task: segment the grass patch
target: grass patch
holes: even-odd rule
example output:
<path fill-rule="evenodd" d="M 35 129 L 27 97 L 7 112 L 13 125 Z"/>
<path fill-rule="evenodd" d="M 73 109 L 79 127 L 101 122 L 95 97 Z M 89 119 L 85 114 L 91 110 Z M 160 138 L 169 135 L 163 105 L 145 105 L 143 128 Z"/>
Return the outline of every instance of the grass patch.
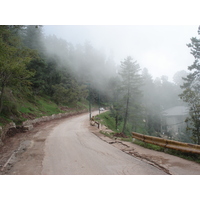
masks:
<path fill-rule="evenodd" d="M 77 107 L 82 110 L 83 109 L 89 109 L 88 102 L 86 100 L 82 102 L 77 102 Z"/>
<path fill-rule="evenodd" d="M 188 153 L 172 149 L 161 147 L 156 145 L 143 142 L 139 140 L 135 139 L 135 141 L 133 143 L 141 146 L 145 148 L 151 149 L 157 151 L 164 152 L 168 154 L 176 156 L 190 161 L 194 161 L 195 162 L 200 163 L 200 155 L 198 154 Z"/>
<path fill-rule="evenodd" d="M 45 101 L 44 99 L 40 98 L 37 102 L 38 105 L 37 106 L 39 111 L 48 115 L 57 114 L 62 112 L 55 103 L 54 103 L 50 101 Z"/>
<path fill-rule="evenodd" d="M 58 113 L 62 112 L 55 103 L 54 103 L 47 99 L 40 97 L 35 97 L 35 101 L 33 102 L 29 102 L 25 100 L 20 100 L 22 101 L 18 102 L 18 111 L 21 113 L 29 115 L 29 114 L 36 117 L 40 117 L 46 115 L 58 114 Z"/>
<path fill-rule="evenodd" d="M 44 116 L 48 116 L 54 114 L 73 111 L 80 111 L 84 109 L 88 108 L 88 101 L 85 100 L 81 102 L 77 102 L 77 104 L 65 105 L 58 105 L 52 101 L 51 102 L 51 97 L 47 96 L 33 96 L 26 93 L 19 92 L 18 90 L 13 90 L 12 94 L 11 91 L 10 93 L 11 89 L 8 88 L 5 92 L 5 94 L 3 100 L 3 108 L 1 113 L 0 114 L 0 126 L 3 126 L 7 124 L 12 121 L 19 125 L 24 121 L 28 119 L 32 119 L 37 118 Z M 69 109 L 61 109 L 65 107 Z"/>
<path fill-rule="evenodd" d="M 115 125 L 115 123 L 114 118 L 110 116 L 110 111 L 109 111 L 102 113 L 96 116 L 95 119 L 96 121 L 100 122 L 100 123 L 105 125 L 107 127 L 115 132 L 117 132 Z"/>
<path fill-rule="evenodd" d="M 0 126 L 4 126 L 6 124 L 10 122 L 11 122 L 13 121 L 1 115 L 0 118 Z"/>
<path fill-rule="evenodd" d="M 188 160 L 193 161 L 199 163 L 200 163 L 200 156 L 199 154 L 189 153 L 183 152 L 176 150 L 170 149 L 166 149 L 165 152 L 171 155 L 172 155 Z"/>
<path fill-rule="evenodd" d="M 135 139 L 133 143 L 141 146 L 145 148 L 152 149 L 152 150 L 164 152 L 165 150 L 165 148 L 152 144 L 146 143 L 142 141 Z"/>
<path fill-rule="evenodd" d="M 100 133 L 110 138 L 113 138 L 113 135 L 111 134 L 106 133 L 108 132 L 100 131 Z"/>
<path fill-rule="evenodd" d="M 129 138 L 121 138 L 122 141 L 131 142 L 132 142 L 132 137 L 127 137 Z"/>
<path fill-rule="evenodd" d="M 29 108 L 25 107 L 21 106 L 23 107 L 20 107 L 19 112 L 26 113 L 31 113 L 31 110 Z"/>
<path fill-rule="evenodd" d="M 126 138 L 119 137 L 123 141 L 132 142 L 135 144 L 142 146 L 142 147 L 157 151 L 164 152 L 168 154 L 172 155 L 188 160 L 196 162 L 196 163 L 200 163 L 200 156 L 199 154 L 187 153 L 176 150 L 166 148 L 158 146 L 158 145 L 151 144 L 143 142 L 139 140 L 135 139 L 134 143 L 131 135 L 130 137 Z M 103 124 L 114 132 L 112 135 L 109 134 L 102 131 L 100 132 L 106 136 L 111 137 L 113 137 L 113 134 L 118 131 L 115 126 L 114 119 L 114 118 L 110 116 L 110 111 L 102 113 L 101 114 L 96 116 L 95 120 L 101 122 L 99 123 Z"/>

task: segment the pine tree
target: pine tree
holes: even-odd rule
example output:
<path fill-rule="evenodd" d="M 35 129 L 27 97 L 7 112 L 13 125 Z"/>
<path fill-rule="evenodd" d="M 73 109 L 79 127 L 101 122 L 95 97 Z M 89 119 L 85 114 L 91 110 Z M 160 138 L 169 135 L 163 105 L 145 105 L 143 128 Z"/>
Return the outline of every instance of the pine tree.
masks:
<path fill-rule="evenodd" d="M 156 115 L 158 115 L 161 113 L 158 114 L 158 109 L 154 109 L 159 105 L 156 105 L 157 101 L 156 101 L 157 99 L 155 87 L 155 85 L 151 76 L 146 68 L 144 68 L 142 72 L 143 85 L 142 88 L 143 93 L 142 102 L 144 110 L 145 128 L 149 135 L 152 135 L 155 131 L 154 122 L 154 118 L 156 121 Z"/>
<path fill-rule="evenodd" d="M 31 49 L 37 50 L 40 54 L 44 52 L 45 48 L 44 47 L 44 37 L 42 33 L 42 26 L 30 25 L 26 27 L 23 31 L 23 33 L 26 33 L 22 35 L 23 41 L 26 46 Z"/>
<path fill-rule="evenodd" d="M 110 78 L 107 89 L 108 95 L 107 94 L 110 104 L 110 106 L 111 116 L 114 117 L 115 121 L 115 129 L 118 130 L 118 127 L 121 121 L 122 117 L 122 106 L 120 105 L 121 103 L 121 98 L 120 89 L 121 81 L 119 77 L 120 76 L 118 76 Z"/>
<path fill-rule="evenodd" d="M 182 79 L 185 81 L 181 88 L 184 89 L 181 95 L 179 96 L 183 99 L 182 100 L 188 103 L 190 108 L 190 116 L 185 120 L 188 124 L 188 128 L 187 129 L 192 131 L 193 137 L 193 141 L 198 144 L 200 144 L 200 39 L 199 39 L 195 37 L 191 38 L 191 43 L 187 45 L 191 50 L 191 53 L 194 57 L 194 63 L 190 66 L 188 68 L 191 72 L 187 77 Z M 200 27 L 199 25 L 198 32 L 200 35 Z"/>
<path fill-rule="evenodd" d="M 121 87 L 123 94 L 122 92 L 124 99 L 124 122 L 122 132 L 125 133 L 126 128 L 129 116 L 129 111 L 131 108 L 131 106 L 136 107 L 139 102 L 138 96 L 139 97 L 141 92 L 140 91 L 139 87 L 141 86 L 141 77 L 139 74 L 140 68 L 136 61 L 134 62 L 132 58 L 133 57 L 128 56 L 122 63 L 121 61 L 121 70 L 120 74 L 122 78 L 122 87 Z"/>

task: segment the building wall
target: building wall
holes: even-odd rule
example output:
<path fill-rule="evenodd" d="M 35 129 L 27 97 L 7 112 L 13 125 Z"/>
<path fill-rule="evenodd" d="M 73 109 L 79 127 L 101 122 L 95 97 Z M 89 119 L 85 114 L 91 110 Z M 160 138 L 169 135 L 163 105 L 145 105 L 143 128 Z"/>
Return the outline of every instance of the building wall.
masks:
<path fill-rule="evenodd" d="M 166 116 L 165 119 L 166 130 L 164 131 L 171 132 L 177 134 L 182 132 L 184 131 L 186 127 L 186 123 L 185 122 L 186 116 Z"/>

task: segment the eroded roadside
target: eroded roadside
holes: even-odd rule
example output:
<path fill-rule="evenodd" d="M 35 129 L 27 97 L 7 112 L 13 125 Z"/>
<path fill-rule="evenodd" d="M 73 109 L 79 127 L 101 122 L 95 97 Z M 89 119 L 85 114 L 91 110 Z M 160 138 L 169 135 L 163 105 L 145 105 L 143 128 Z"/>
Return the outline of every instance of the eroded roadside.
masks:
<path fill-rule="evenodd" d="M 3 175 L 40 175 L 42 170 L 42 163 L 44 156 L 44 150 L 45 142 L 51 130 L 59 123 L 63 120 L 67 120 L 64 118 L 62 119 L 57 119 L 47 122 L 42 122 L 35 124 L 34 129 L 30 130 L 30 131 L 18 133 L 12 137 L 7 138 L 4 142 L 4 146 L 0 148 L 0 174 Z"/>
<path fill-rule="evenodd" d="M 130 142 L 123 141 L 118 138 L 112 138 L 108 137 L 103 134 L 101 134 L 98 128 L 94 126 L 90 126 L 90 131 L 104 141 L 130 155 L 136 157 L 145 162 L 156 167 L 161 170 L 170 175 L 200 175 L 200 164 L 190 161 L 171 155 L 167 154 L 163 152 L 160 152 L 145 148 Z M 110 132 L 107 128 L 102 126 L 102 131 L 106 132 L 106 131 Z"/>
<path fill-rule="evenodd" d="M 156 162 L 143 155 L 140 155 L 133 146 L 132 147 L 130 142 L 126 142 L 122 141 L 118 138 L 111 138 L 104 135 L 100 133 L 100 132 L 97 128 L 93 126 L 90 127 L 91 132 L 95 134 L 97 136 L 104 141 L 126 153 L 132 156 L 136 157 L 145 162 L 146 162 L 151 165 L 161 170 L 170 175 L 171 174 L 168 169 L 160 165 Z"/>
<path fill-rule="evenodd" d="M 67 118 L 75 116 L 84 114 L 85 112 L 81 113 L 80 112 L 76 113 L 70 113 L 70 114 L 60 118 L 56 118 L 49 121 L 41 121 L 34 124 L 34 128 L 30 130 L 24 131 L 23 130 L 19 131 L 14 130 L 14 132 L 9 133 L 4 141 L 4 145 L 0 147 L 0 175 L 37 175 L 41 174 L 42 168 L 42 164 L 44 156 L 44 150 L 45 142 L 51 131 L 55 126 Z"/>

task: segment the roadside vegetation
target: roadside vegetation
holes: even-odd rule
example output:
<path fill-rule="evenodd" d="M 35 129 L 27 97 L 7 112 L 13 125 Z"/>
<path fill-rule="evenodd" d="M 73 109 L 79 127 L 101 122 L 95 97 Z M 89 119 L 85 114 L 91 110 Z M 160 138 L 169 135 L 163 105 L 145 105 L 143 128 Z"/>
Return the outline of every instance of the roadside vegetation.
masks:
<path fill-rule="evenodd" d="M 152 144 L 146 143 L 142 141 L 135 139 L 133 140 L 131 132 L 129 133 L 127 137 L 120 137 L 119 133 L 119 130 L 116 130 L 115 126 L 114 125 L 114 119 L 111 115 L 110 111 L 106 111 L 108 112 L 101 113 L 101 114 L 96 116 L 95 119 L 97 121 L 109 128 L 109 129 L 113 131 L 113 132 L 109 134 L 107 132 L 99 131 L 103 134 L 108 137 L 112 137 L 111 138 L 118 136 L 122 141 L 126 141 L 131 142 L 135 144 L 139 145 L 145 148 L 154 150 L 155 151 L 165 152 L 165 153 L 173 155 L 178 157 L 199 163 L 200 163 L 200 155 L 198 154 L 187 153 L 176 150 L 166 148 L 162 147 Z M 122 131 L 122 127 L 121 125 L 121 129 Z"/>
<path fill-rule="evenodd" d="M 4 112 L 1 113 L 0 118 L 0 126 L 2 126 L 12 121 L 16 123 L 17 125 L 28 119 L 32 119 L 37 118 L 44 116 L 49 116 L 53 114 L 56 114 L 65 112 L 69 112 L 73 110 L 79 111 L 87 108 L 88 106 L 89 105 L 83 103 L 78 106 L 79 107 L 69 106 L 63 106 L 65 105 L 59 106 L 54 102 L 47 97 L 43 97 L 37 96 L 34 100 L 30 101 L 24 98 L 18 99 L 13 103 L 11 108 L 8 107 L 4 108 Z"/>
<path fill-rule="evenodd" d="M 73 49 L 73 45 L 55 36 L 45 36 L 42 31 L 42 26 L 2 25 L 0 28 L 0 126 L 3 126 L 12 121 L 19 124 L 26 120 L 48 115 L 64 112 L 68 112 L 72 110 L 78 110 L 88 109 L 89 101 L 93 108 L 95 104 L 103 103 L 105 98 L 103 92 L 98 90 L 94 81 L 91 80 L 91 74 L 86 72 L 96 73 L 89 69 L 92 69 L 96 60 L 100 58 L 101 54 L 95 51 L 90 44 L 86 44 L 84 49 Z M 85 69 L 81 69 L 82 73 L 76 73 L 76 69 L 79 72 L 81 66 L 85 66 Z M 87 62 L 91 57 L 95 59 L 89 64 Z M 108 63 L 104 63 L 102 59 L 101 68 L 103 64 L 109 68 Z"/>

